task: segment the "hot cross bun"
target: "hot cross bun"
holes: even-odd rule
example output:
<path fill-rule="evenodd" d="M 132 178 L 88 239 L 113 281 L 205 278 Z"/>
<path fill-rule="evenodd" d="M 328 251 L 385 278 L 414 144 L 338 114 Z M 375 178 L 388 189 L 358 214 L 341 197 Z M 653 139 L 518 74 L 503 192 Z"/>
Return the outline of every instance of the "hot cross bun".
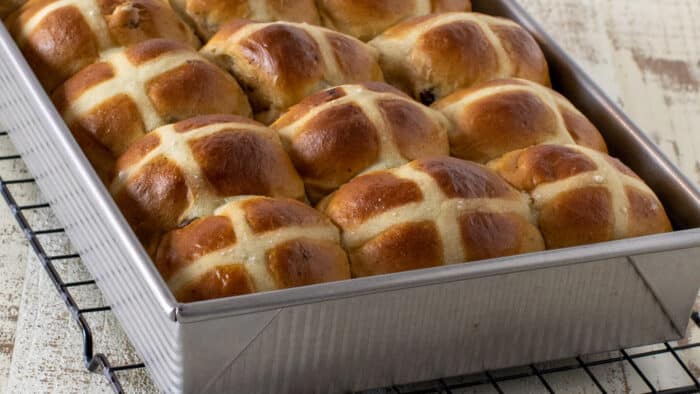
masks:
<path fill-rule="evenodd" d="M 507 154 L 489 165 L 509 182 L 519 189 L 530 193 L 542 232 L 548 248 L 558 248 L 613 240 L 671 231 L 672 227 L 662 205 L 652 190 L 632 171 L 618 160 L 594 150 L 575 145 L 540 145 Z"/>
<path fill-rule="evenodd" d="M 100 53 L 111 48 L 132 45 L 152 38 L 165 38 L 175 40 L 194 48 L 199 48 L 199 41 L 190 29 L 165 2 L 158 0 L 30 0 L 7 19 L 7 26 L 30 65 L 46 90 L 51 92 L 71 76 L 92 63 L 99 60 Z"/>
<path fill-rule="evenodd" d="M 575 143 L 607 153 L 606 143 L 596 127 L 564 97 L 553 90 L 530 81 L 519 79 L 504 79 L 487 82 L 468 89 L 462 89 L 436 102 L 432 107 L 440 111 L 451 120 L 452 127 L 449 132 L 451 151 L 452 155 L 464 159 L 483 163 L 500 157 L 509 152 L 539 144 L 571 144 Z"/>
<path fill-rule="evenodd" d="M 475 13 L 443 13 L 411 18 L 393 27 L 368 43 L 380 52 L 380 63 L 387 81 L 405 91 L 427 105 L 458 90 L 491 80 L 511 77 L 527 79 L 546 86 L 550 85 L 548 66 L 543 53 L 534 38 L 518 24 L 507 19 Z"/>
<path fill-rule="evenodd" d="M 328 27 L 358 38 L 364 41 L 370 40 L 396 24 L 408 18 L 433 13 L 456 11 L 471 11 L 471 0 L 318 0 L 317 3 L 324 26 Z"/>
<path fill-rule="evenodd" d="M 396 169 L 373 172 L 356 178 L 322 201 L 319 207 L 340 227 L 344 244 L 348 252 L 353 276 L 367 276 L 511 255 L 542 250 L 544 243 L 535 223 L 527 195 L 516 190 L 492 171 L 477 164 L 450 157 L 438 157 L 414 161 Z"/>
<path fill-rule="evenodd" d="M 277 129 L 296 167 L 304 180 L 311 201 L 317 201 L 360 173 L 396 167 L 419 158 L 449 154 L 447 134 L 448 122 L 440 113 L 418 103 L 398 90 L 383 83 L 370 83 L 340 86 L 317 93 L 301 101 L 276 121 L 271 127 Z"/>
<path fill-rule="evenodd" d="M 326 216 L 310 207 L 295 200 L 258 197 L 240 197 L 217 209 L 213 215 L 198 219 L 184 227 L 168 233 L 160 245 L 155 260 L 155 264 L 178 300 L 182 302 L 187 302 L 349 279 L 350 275 L 346 253 L 340 246 L 339 231 Z"/>
<path fill-rule="evenodd" d="M 235 80 L 224 71 L 209 62 L 192 49 L 174 41 L 158 39 L 143 42 L 124 49 L 115 49 L 106 53 L 103 60 L 84 69 L 56 90 L 52 98 L 57 108 L 85 153 L 104 181 L 108 183 L 112 175 L 114 160 L 142 135 L 162 125 L 204 114 L 235 114 L 248 116 L 252 113 L 246 97 Z"/>
<path fill-rule="evenodd" d="M 313 0 L 179 0 L 170 0 L 171 5 L 193 26 L 201 37 L 208 40 L 219 30 L 221 26 L 235 19 L 244 19 L 261 22 L 269 22 L 282 20 L 293 22 L 304 22 L 316 25 L 320 24 L 319 16 Z"/>
<path fill-rule="evenodd" d="M 110 188 L 115 200 L 130 224 L 147 249 L 151 251 L 161 234 L 195 218 L 209 215 L 229 197 L 241 195 L 261 195 L 305 200 L 303 184 L 281 144 L 275 131 L 249 119 L 230 115 L 209 115 L 190 119 L 156 129 L 133 144 L 118 160 L 116 166 L 116 176 Z"/>
<path fill-rule="evenodd" d="M 257 119 L 267 124 L 272 123 L 280 114 L 312 93 L 341 84 L 383 80 L 375 50 L 357 39 L 317 26 L 284 22 L 260 23 L 238 20 L 224 26 L 202 49 L 203 54 L 232 72 L 248 93 Z"/>

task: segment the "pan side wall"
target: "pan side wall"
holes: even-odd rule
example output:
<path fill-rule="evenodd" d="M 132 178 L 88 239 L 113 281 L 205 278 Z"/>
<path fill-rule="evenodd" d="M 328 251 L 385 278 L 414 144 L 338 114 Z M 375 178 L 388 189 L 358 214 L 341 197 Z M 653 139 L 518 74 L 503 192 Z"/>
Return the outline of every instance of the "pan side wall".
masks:
<path fill-rule="evenodd" d="M 193 391 L 262 393 L 277 392 L 341 392 L 428 380 L 564 358 L 674 339 L 683 336 L 674 325 L 687 323 L 687 315 L 690 305 L 664 305 L 662 300 L 697 290 L 700 279 L 700 248 L 640 256 L 649 274 L 680 278 L 673 286 L 660 284 L 653 290 L 640 275 L 635 259 L 623 258 L 481 278 L 291 307 L 266 316 L 266 328 L 244 347 L 243 351 L 213 365 L 226 367 L 208 385 L 205 377 L 193 377 Z M 236 318 L 217 322 L 222 330 L 237 326 Z M 673 322 L 671 315 L 683 316 L 683 322 Z M 192 341 L 191 349 L 198 345 Z"/>

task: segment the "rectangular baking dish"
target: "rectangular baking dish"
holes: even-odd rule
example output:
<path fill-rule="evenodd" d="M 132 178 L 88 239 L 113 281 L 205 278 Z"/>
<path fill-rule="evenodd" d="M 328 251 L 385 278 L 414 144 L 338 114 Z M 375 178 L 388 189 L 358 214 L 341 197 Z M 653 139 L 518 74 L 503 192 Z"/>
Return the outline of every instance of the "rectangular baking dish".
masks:
<path fill-rule="evenodd" d="M 603 133 L 613 153 L 631 167 L 656 191 L 667 209 L 677 231 L 673 233 L 403 273 L 181 305 L 172 296 L 4 28 L 0 26 L 0 127 L 5 127 L 28 166 L 158 386 L 165 392 L 341 392 L 440 378 L 682 338 L 700 282 L 700 192 L 513 0 L 474 0 L 475 11 L 508 17 L 520 23 L 536 37 L 550 62 L 554 86 L 587 115 Z"/>

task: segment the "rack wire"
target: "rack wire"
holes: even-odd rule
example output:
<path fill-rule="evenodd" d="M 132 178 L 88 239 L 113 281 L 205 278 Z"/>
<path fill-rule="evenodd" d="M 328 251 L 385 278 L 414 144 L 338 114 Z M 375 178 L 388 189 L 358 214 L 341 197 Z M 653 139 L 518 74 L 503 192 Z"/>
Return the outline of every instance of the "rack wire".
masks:
<path fill-rule="evenodd" d="M 508 384 L 529 379 L 539 383 L 540 391 L 551 393 L 557 392 L 552 376 L 575 371 L 586 375 L 591 387 L 603 393 L 609 392 L 605 381 L 596 371 L 600 367 L 623 363 L 629 366 L 641 381 L 642 392 L 671 394 L 700 392 L 699 372 L 682 358 L 683 352 L 695 351 L 700 356 L 700 342 L 690 343 L 677 343 L 665 342 L 648 351 L 622 350 L 608 354 L 604 357 L 579 356 L 572 360 L 551 365 L 533 365 L 506 371 L 487 371 L 481 374 L 439 379 L 434 381 L 369 390 L 373 393 L 398 393 L 403 394 L 477 392 L 489 392 L 504 393 Z M 11 189 L 17 185 L 34 184 L 34 178 L 5 179 L 0 172 L 0 192 L 29 243 L 79 328 L 83 338 L 82 355 L 86 370 L 104 375 L 112 389 L 117 393 L 125 393 L 124 387 L 120 378 L 120 374 L 145 368 L 142 362 L 113 365 L 107 355 L 95 351 L 94 333 L 86 317 L 91 314 L 110 313 L 110 306 L 82 307 L 71 294 L 72 290 L 95 285 L 94 279 L 66 281 L 59 273 L 55 263 L 67 260 L 80 260 L 79 254 L 48 254 L 45 249 L 41 237 L 48 235 L 66 236 L 63 228 L 35 229 L 27 219 L 25 212 L 52 209 L 48 203 L 18 204 Z M 640 361 L 661 356 L 672 357 L 677 367 L 689 384 L 671 388 L 659 388 L 640 366 Z M 16 154 L 0 156 L 0 163 L 21 161 L 21 156 Z M 0 131 L 0 146 L 11 144 L 7 132 Z M 700 328 L 700 316 L 696 310 L 690 320 Z M 576 388 L 567 392 L 578 392 Z"/>

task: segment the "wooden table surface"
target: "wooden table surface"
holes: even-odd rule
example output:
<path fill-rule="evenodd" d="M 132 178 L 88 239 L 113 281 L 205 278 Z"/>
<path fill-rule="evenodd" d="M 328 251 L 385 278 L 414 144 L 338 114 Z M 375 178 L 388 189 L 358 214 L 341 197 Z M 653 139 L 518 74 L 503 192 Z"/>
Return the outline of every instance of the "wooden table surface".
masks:
<path fill-rule="evenodd" d="M 520 0 L 525 7 L 626 111 L 694 181 L 700 182 L 700 0 Z M 80 356 L 81 337 L 77 328 L 4 204 L 0 204 L 0 389 L 9 392 L 110 392 L 104 377 L 85 372 Z M 90 317 L 91 324 L 99 334 L 97 348 L 120 362 L 134 360 L 130 346 L 111 314 L 101 313 Z M 623 393 L 645 391 L 641 381 L 628 366 L 615 364 L 598 373 L 610 391 Z M 654 382 L 666 387 L 689 383 L 673 360 L 653 359 L 640 362 L 642 369 L 653 376 Z M 556 389 L 574 393 L 597 392 L 584 375 L 575 373 L 555 378 Z M 127 390 L 135 392 L 153 392 L 155 388 L 143 372 L 123 374 Z M 509 392 L 539 392 L 544 388 L 529 380 L 506 385 Z M 38 191 L 30 187 L 19 187 L 15 191 L 24 202 L 41 200 Z M 0 174 L 8 178 L 20 176 L 26 170 L 18 163 L 0 168 Z M 684 355 L 695 375 L 700 377 L 700 351 Z M 61 268 L 69 277 L 82 278 L 88 276 L 80 266 L 67 264 Z M 37 212 L 31 220 L 49 226 L 55 219 Z M 56 240 L 50 246 L 62 253 L 71 249 L 66 242 Z M 0 155 L 11 152 L 12 148 L 6 143 L 0 147 Z M 79 300 L 90 300 L 94 294 L 75 294 Z M 690 330 L 689 335 L 700 341 L 698 330 Z"/>

